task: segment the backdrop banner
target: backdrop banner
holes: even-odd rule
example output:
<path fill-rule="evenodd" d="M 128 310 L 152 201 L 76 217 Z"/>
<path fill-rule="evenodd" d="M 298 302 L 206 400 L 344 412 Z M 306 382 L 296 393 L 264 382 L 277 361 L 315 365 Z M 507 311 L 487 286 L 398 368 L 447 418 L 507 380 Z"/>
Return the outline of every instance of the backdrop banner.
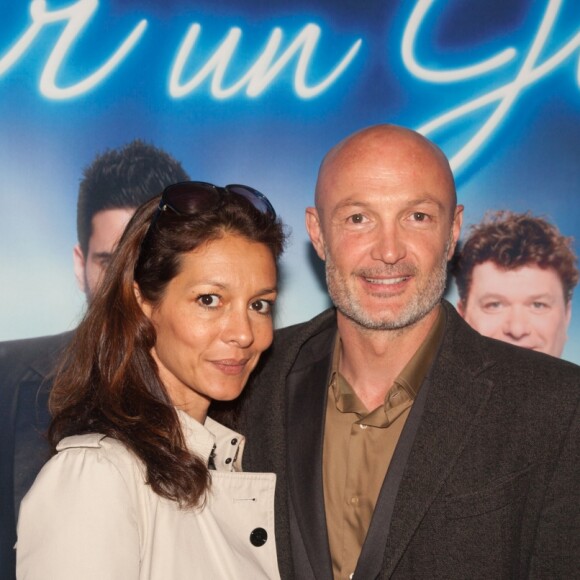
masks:
<path fill-rule="evenodd" d="M 371 124 L 391 122 L 417 129 L 438 144 L 450 158 L 457 182 L 459 201 L 465 205 L 464 236 L 488 211 L 509 210 L 546 217 L 565 235 L 580 241 L 580 2 L 567 0 L 288 0 L 8 0 L 2 3 L 0 25 L 0 204 L 3 210 L 0 231 L 0 340 L 56 333 L 74 327 L 85 308 L 85 296 L 77 289 L 72 266 L 72 249 L 76 242 L 76 200 L 82 172 L 95 155 L 138 138 L 162 148 L 181 162 L 192 178 L 218 184 L 245 183 L 265 193 L 292 231 L 291 242 L 283 261 L 283 280 L 276 321 L 278 327 L 309 319 L 328 306 L 321 267 L 308 242 L 304 225 L 304 208 L 312 203 L 318 166 L 326 151 L 349 133 Z M 563 357 L 580 364 L 580 318 L 573 312 Z M 447 297 L 455 304 L 458 298 L 452 283 Z"/>

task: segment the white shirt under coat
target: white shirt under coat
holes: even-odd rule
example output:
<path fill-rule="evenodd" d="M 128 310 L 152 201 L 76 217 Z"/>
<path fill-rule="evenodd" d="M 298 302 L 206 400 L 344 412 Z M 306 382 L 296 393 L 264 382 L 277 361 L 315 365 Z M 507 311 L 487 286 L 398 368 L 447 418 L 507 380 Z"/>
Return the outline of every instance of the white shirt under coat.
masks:
<path fill-rule="evenodd" d="M 207 461 L 215 445 L 215 470 L 210 471 L 212 483 L 203 509 L 180 509 L 176 502 L 161 498 L 146 484 L 143 463 L 119 441 L 99 434 L 82 435 L 65 438 L 59 443 L 56 455 L 44 466 L 21 506 L 18 527 L 17 558 L 17 576 L 19 580 L 88 580 L 279 579 L 274 533 L 274 505 L 275 475 L 270 473 L 244 473 L 240 471 L 244 438 L 209 418 L 202 425 L 182 411 L 178 411 L 186 441 L 191 450 Z"/>

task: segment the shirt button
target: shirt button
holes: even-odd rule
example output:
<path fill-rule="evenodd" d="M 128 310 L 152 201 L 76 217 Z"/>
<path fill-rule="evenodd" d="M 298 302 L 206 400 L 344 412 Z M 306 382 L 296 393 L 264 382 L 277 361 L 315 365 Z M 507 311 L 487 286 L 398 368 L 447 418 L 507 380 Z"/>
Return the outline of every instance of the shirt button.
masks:
<path fill-rule="evenodd" d="M 238 441 L 237 438 L 233 438 L 231 441 L 232 446 L 233 445 L 236 445 Z"/>
<path fill-rule="evenodd" d="M 232 459 L 231 458 L 227 458 L 225 461 L 226 464 L 230 464 L 232 461 Z"/>
<path fill-rule="evenodd" d="M 364 430 L 367 429 L 368 425 L 363 424 L 359 424 L 360 429 Z"/>
<path fill-rule="evenodd" d="M 261 528 L 255 528 L 250 535 L 250 540 L 251 544 L 257 547 L 263 546 L 267 542 L 268 535 L 265 529 Z"/>
<path fill-rule="evenodd" d="M 359 498 L 356 496 L 352 496 L 350 500 L 351 504 L 356 505 L 359 503 Z"/>

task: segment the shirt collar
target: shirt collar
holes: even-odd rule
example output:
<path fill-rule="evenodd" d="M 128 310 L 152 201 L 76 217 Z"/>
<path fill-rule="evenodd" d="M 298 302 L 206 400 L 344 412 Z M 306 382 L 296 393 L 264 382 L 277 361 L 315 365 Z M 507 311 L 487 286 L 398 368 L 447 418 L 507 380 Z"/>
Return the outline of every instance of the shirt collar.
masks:
<path fill-rule="evenodd" d="M 374 410 L 367 410 L 357 396 L 352 387 L 339 371 L 341 340 L 338 331 L 336 336 L 332 360 L 332 370 L 330 380 L 331 392 L 334 396 L 337 407 L 341 412 L 349 412 L 356 413 L 361 417 L 372 419 L 372 423 L 378 426 L 388 426 L 403 410 L 392 412 L 393 407 L 399 405 L 398 399 L 403 391 L 404 393 L 403 399 L 413 402 L 417 395 L 438 351 L 444 332 L 447 316 L 444 308 L 439 308 L 438 316 L 421 345 L 394 381 L 385 398 L 384 405 Z"/>
<path fill-rule="evenodd" d="M 415 399 L 418 393 L 422 383 L 429 370 L 438 351 L 444 332 L 447 315 L 443 308 L 439 308 L 438 316 L 428 333 L 422 344 L 395 380 L 394 382 L 406 391 L 410 398 Z"/>
<path fill-rule="evenodd" d="M 209 464 L 211 459 L 216 471 L 241 471 L 241 462 L 245 441 L 244 437 L 207 416 L 203 425 L 185 412 L 178 409 L 177 411 L 187 448 Z"/>

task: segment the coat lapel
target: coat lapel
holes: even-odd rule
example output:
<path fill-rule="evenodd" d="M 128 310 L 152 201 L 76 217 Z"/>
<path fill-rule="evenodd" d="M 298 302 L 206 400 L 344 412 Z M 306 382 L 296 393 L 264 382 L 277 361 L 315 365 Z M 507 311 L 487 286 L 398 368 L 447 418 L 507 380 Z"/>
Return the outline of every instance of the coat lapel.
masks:
<path fill-rule="evenodd" d="M 288 484 L 290 500 L 290 509 L 294 516 L 301 546 L 293 546 L 293 551 L 305 551 L 315 579 L 332 578 L 332 567 L 330 557 L 324 508 L 322 477 L 322 457 L 324 422 L 328 379 L 332 353 L 332 345 L 336 331 L 333 326 L 312 339 L 301 352 L 287 380 L 288 470 Z"/>

